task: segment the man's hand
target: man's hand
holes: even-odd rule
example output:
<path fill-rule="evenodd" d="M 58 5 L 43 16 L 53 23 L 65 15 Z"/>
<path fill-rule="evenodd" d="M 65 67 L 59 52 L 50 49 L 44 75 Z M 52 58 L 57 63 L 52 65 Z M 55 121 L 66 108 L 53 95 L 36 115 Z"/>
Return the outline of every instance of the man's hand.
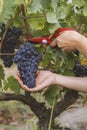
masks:
<path fill-rule="evenodd" d="M 78 50 L 78 49 L 80 45 L 80 41 L 82 37 L 83 36 L 79 33 L 75 31 L 69 30 L 68 31 L 64 31 L 61 33 L 60 34 L 56 39 L 55 38 L 51 44 L 52 48 L 53 47 L 57 45 L 62 51 L 67 51 L 68 52 L 76 50 Z"/>
<path fill-rule="evenodd" d="M 37 72 L 36 85 L 34 88 L 29 88 L 29 86 L 24 85 L 21 79 L 19 73 L 16 77 L 16 78 L 21 86 L 25 91 L 29 91 L 32 92 L 41 90 L 49 86 L 50 85 L 55 84 L 55 79 L 56 81 L 55 74 L 49 71 L 44 71 L 40 70 Z"/>

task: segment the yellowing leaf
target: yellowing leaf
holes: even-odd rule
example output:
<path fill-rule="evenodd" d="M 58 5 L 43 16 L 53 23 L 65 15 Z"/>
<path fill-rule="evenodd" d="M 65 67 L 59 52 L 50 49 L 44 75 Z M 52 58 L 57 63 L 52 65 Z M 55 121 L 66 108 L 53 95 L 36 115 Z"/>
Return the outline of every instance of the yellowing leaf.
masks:
<path fill-rule="evenodd" d="M 36 18 L 38 19 L 33 20 L 35 19 L 29 19 L 29 24 L 33 31 L 34 30 L 42 30 L 44 27 L 45 23 L 45 19 L 43 18 Z"/>
<path fill-rule="evenodd" d="M 25 4 L 29 4 L 31 1 L 32 0 L 25 0 Z"/>
<path fill-rule="evenodd" d="M 87 65 L 87 58 L 86 57 L 82 57 L 81 59 L 80 57 L 80 61 L 82 65 Z"/>

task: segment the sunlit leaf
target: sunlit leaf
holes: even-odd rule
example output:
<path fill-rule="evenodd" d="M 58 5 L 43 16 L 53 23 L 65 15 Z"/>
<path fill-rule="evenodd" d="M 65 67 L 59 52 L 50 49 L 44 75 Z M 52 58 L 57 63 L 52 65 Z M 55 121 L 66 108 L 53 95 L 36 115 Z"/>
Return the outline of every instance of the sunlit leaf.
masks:
<path fill-rule="evenodd" d="M 42 8 L 40 1 L 41 0 L 32 0 L 27 9 L 28 14 L 40 12 Z"/>
<path fill-rule="evenodd" d="M 49 10 L 46 14 L 47 21 L 50 23 L 57 23 L 58 21 L 56 15 L 56 13 L 51 10 Z"/>
<path fill-rule="evenodd" d="M 3 9 L 0 15 L 0 22 L 5 22 L 6 24 L 6 21 L 13 17 L 15 14 L 15 5 L 14 1 L 10 0 L 2 0 L 4 1 L 3 8 Z"/>

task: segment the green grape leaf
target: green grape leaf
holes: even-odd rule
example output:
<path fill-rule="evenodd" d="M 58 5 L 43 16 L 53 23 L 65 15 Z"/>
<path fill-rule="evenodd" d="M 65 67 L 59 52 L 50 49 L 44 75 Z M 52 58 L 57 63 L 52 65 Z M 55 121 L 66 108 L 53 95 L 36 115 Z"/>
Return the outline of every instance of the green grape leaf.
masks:
<path fill-rule="evenodd" d="M 2 80 L 0 78 L 0 88 L 2 88 Z"/>
<path fill-rule="evenodd" d="M 87 16 L 87 6 L 85 5 L 83 9 L 83 15 L 86 16 Z"/>
<path fill-rule="evenodd" d="M 0 15 L 0 22 L 4 23 L 8 22 L 6 21 L 8 20 L 14 16 L 15 14 L 15 8 L 14 4 L 15 6 L 14 1 L 10 0 L 3 0 L 4 2 L 2 11 Z"/>
<path fill-rule="evenodd" d="M 50 64 L 50 60 L 51 60 L 53 54 L 52 50 L 50 46 L 49 45 L 46 49 L 44 56 L 43 54 L 43 59 L 42 64 L 44 67 L 49 65 Z"/>
<path fill-rule="evenodd" d="M 47 46 L 46 51 L 46 53 L 50 53 L 51 55 L 52 52 L 52 48 L 49 46 Z"/>
<path fill-rule="evenodd" d="M 31 29 L 35 31 L 36 30 L 42 30 L 44 28 L 45 24 L 45 18 L 36 18 L 38 19 L 33 20 L 35 19 L 29 19 L 29 24 Z M 38 17 L 38 16 L 37 15 L 37 17 Z"/>
<path fill-rule="evenodd" d="M 80 0 L 72 0 L 72 5 L 78 5 L 79 7 L 84 5 L 85 3 L 85 1 L 83 0 L 78 1 Z"/>
<path fill-rule="evenodd" d="M 55 32 L 55 30 L 56 30 L 61 27 L 61 24 L 59 22 L 59 21 L 55 24 L 50 25 L 49 30 L 51 34 Z"/>
<path fill-rule="evenodd" d="M 0 14 L 1 14 L 3 7 L 4 1 L 2 0 L 0 0 Z"/>
<path fill-rule="evenodd" d="M 56 10 L 57 5 L 58 1 L 56 0 L 51 0 L 51 4 L 54 10 Z"/>
<path fill-rule="evenodd" d="M 56 98 L 56 102 L 57 102 L 59 93 L 61 91 L 59 91 L 57 86 L 56 85 L 53 85 L 49 86 L 49 87 L 45 92 L 43 96 L 45 97 L 45 99 L 48 103 L 49 104 L 52 106 L 53 104 L 54 96 Z"/>
<path fill-rule="evenodd" d="M 8 90 L 7 89 L 9 88 L 17 94 L 21 93 L 20 92 L 20 86 L 16 79 L 12 76 L 10 76 L 5 83 L 5 85 L 4 89 Z"/>
<path fill-rule="evenodd" d="M 44 66 L 46 66 L 50 63 L 49 58 L 49 54 L 45 54 L 43 58 L 42 66 L 46 67 Z"/>
<path fill-rule="evenodd" d="M 2 88 L 2 80 L 4 80 L 5 76 L 3 67 L 4 66 L 0 65 L 0 88 Z"/>
<path fill-rule="evenodd" d="M 53 56 L 52 54 L 52 59 L 55 63 L 57 60 L 57 56 L 58 56 L 56 52 Z"/>
<path fill-rule="evenodd" d="M 62 74 L 66 76 L 74 76 L 74 75 L 73 71 L 72 71 L 68 69 L 64 69 L 64 72 Z"/>
<path fill-rule="evenodd" d="M 65 63 L 66 55 L 66 53 L 62 51 L 58 48 L 56 51 L 56 55 L 60 58 L 62 59 L 60 60 L 64 63 Z"/>
<path fill-rule="evenodd" d="M 27 9 L 27 13 L 29 14 L 33 13 L 32 14 L 34 13 L 41 12 L 42 8 L 40 1 L 41 0 L 32 0 Z"/>
<path fill-rule="evenodd" d="M 46 16 L 48 23 L 58 23 L 57 17 L 56 16 L 56 12 L 53 12 L 52 10 L 48 10 L 50 11 L 47 11 Z"/>
<path fill-rule="evenodd" d="M 65 11 L 64 8 L 64 6 L 60 6 L 62 7 L 57 8 L 57 17 L 60 19 L 64 19 L 66 15 L 64 11 Z"/>
<path fill-rule="evenodd" d="M 77 57 L 72 54 L 74 53 L 70 53 L 66 55 L 66 62 L 67 68 L 71 70 L 73 67 L 75 63 L 75 61 Z"/>
<path fill-rule="evenodd" d="M 24 0 L 16 0 L 14 1 L 16 6 L 19 5 L 24 4 Z"/>
<path fill-rule="evenodd" d="M 43 8 L 43 10 L 48 10 L 46 9 L 51 8 L 51 0 L 40 0 L 40 2 Z"/>

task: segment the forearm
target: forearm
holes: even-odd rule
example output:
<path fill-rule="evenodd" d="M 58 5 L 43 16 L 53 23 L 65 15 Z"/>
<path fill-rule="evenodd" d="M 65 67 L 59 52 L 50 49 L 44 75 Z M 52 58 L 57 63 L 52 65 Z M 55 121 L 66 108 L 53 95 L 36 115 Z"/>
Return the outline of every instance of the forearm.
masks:
<path fill-rule="evenodd" d="M 87 77 L 76 77 L 64 76 L 55 74 L 55 80 L 56 78 L 55 83 L 63 87 L 69 88 L 75 90 L 80 91 L 87 92 Z"/>

